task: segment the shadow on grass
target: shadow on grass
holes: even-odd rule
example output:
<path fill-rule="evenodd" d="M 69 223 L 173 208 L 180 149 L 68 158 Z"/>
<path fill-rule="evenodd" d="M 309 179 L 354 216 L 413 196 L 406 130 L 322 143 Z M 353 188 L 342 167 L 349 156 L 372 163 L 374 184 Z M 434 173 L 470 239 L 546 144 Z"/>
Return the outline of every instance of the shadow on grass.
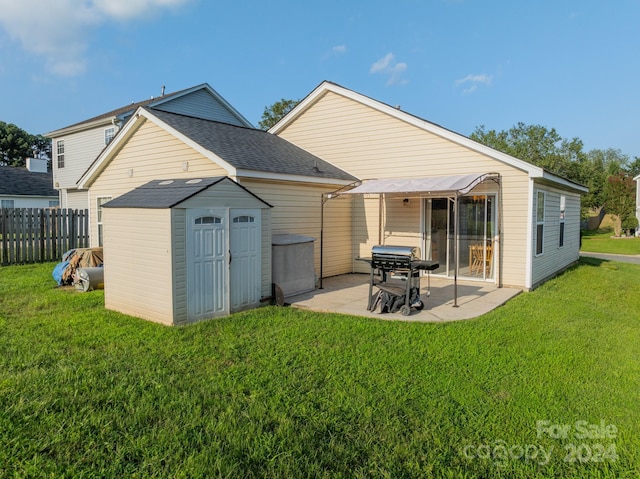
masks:
<path fill-rule="evenodd" d="M 570 269 L 576 268 L 582 265 L 589 266 L 598 267 L 602 266 L 603 263 L 609 263 L 610 261 L 611 260 L 607 260 L 593 257 L 581 256 L 577 264 L 572 268 Z"/>

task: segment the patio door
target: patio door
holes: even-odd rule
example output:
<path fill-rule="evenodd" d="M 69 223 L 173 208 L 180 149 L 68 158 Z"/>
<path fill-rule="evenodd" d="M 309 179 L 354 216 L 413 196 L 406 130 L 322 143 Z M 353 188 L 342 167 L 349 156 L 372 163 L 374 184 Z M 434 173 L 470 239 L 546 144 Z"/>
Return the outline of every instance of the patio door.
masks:
<path fill-rule="evenodd" d="M 455 259 L 453 255 L 458 251 L 458 276 L 463 278 L 489 280 L 494 279 L 494 246 L 493 241 L 495 236 L 496 202 L 495 195 L 475 195 L 461 197 L 458 201 L 458 236 L 454 238 L 454 202 L 452 198 L 434 198 L 425 200 L 425 248 L 425 259 L 437 261 L 441 265 L 434 273 L 450 277 L 454 276 Z"/>

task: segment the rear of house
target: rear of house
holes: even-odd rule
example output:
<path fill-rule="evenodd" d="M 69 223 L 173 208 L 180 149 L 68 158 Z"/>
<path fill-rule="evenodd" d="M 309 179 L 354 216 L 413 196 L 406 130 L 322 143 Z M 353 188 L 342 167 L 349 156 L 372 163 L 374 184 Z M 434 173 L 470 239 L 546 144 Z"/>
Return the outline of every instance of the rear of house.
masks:
<path fill-rule="evenodd" d="M 444 177 L 455 175 L 496 173 L 499 179 L 483 182 L 459 198 L 459 235 L 456 245 L 452 244 L 454 201 L 430 191 L 361 196 L 353 199 L 336 199 L 351 202 L 353 227 L 352 259 L 369 255 L 374 244 L 394 244 L 421 247 L 425 259 L 437 260 L 440 264 L 437 274 L 453 276 L 454 265 L 458 265 L 458 275 L 468 279 L 479 279 L 499 284 L 531 288 L 576 261 L 579 255 L 580 194 L 586 189 L 525 162 L 496 151 L 434 124 L 334 84 L 325 81 L 270 131 L 361 179 Z M 474 250 L 479 244 L 485 268 L 474 268 Z M 367 265 L 354 261 L 352 270 L 365 272 Z"/>

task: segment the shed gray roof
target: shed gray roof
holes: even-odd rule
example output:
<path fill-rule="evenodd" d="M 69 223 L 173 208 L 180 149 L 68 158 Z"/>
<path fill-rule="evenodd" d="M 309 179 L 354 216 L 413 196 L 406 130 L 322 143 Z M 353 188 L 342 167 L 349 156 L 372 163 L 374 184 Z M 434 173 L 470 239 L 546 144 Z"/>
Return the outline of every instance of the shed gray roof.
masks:
<path fill-rule="evenodd" d="M 149 112 L 168 125 L 216 155 L 237 169 L 321 178 L 356 181 L 357 178 L 316 156 L 277 136 L 258 129 L 241 127 L 219 122 L 170 113 L 149 108 Z"/>
<path fill-rule="evenodd" d="M 0 195 L 23 196 L 34 196 L 57 197 L 59 192 L 53 186 L 53 180 L 52 173 L 43 173 L 31 172 L 25 168 L 21 167 L 16 167 L 4 166 L 0 168 Z"/>
<path fill-rule="evenodd" d="M 154 180 L 138 187 L 104 204 L 103 207 L 108 208 L 143 208 L 156 209 L 171 208 L 214 185 L 226 180 L 234 184 L 239 188 L 243 189 L 249 194 L 257 198 L 268 206 L 272 206 L 259 198 L 244 187 L 229 178 L 225 176 L 203 178 Z"/>

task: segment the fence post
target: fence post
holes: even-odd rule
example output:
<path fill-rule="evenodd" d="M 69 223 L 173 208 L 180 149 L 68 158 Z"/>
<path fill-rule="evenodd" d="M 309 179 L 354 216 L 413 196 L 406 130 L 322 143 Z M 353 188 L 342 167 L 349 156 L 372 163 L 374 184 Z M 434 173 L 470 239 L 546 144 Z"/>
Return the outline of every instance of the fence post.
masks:
<path fill-rule="evenodd" d="M 7 229 L 8 215 L 8 210 L 0 207 L 0 233 L 2 237 L 0 245 L 2 253 L 2 265 L 9 265 L 8 250 L 8 233 Z"/>

